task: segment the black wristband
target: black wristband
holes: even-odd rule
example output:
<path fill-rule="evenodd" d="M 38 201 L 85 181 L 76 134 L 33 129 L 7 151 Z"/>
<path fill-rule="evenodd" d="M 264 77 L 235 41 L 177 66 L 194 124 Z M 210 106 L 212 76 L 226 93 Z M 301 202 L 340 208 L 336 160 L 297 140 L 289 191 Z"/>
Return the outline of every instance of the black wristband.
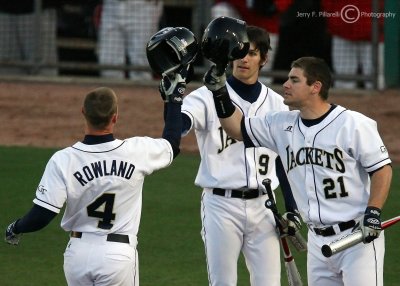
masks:
<path fill-rule="evenodd" d="M 234 113 L 236 108 L 235 107 L 232 102 L 229 96 L 226 86 L 223 87 L 213 92 L 212 91 L 213 95 L 214 101 L 217 114 L 219 118 L 225 118 L 229 117 Z"/>

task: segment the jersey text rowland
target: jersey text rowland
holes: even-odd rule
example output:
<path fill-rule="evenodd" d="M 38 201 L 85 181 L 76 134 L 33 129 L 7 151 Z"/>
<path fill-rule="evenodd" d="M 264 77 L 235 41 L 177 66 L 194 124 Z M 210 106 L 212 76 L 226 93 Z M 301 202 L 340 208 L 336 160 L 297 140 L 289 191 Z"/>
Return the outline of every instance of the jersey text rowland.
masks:
<path fill-rule="evenodd" d="M 92 179 L 107 176 L 116 176 L 123 177 L 127 179 L 130 179 L 132 175 L 135 168 L 134 164 L 129 164 L 121 160 L 118 165 L 117 160 L 112 160 L 111 163 L 104 160 L 102 161 L 98 161 L 91 164 L 83 167 L 81 171 L 77 171 L 73 174 L 74 176 L 82 186 L 85 186 L 88 182 L 94 180 Z"/>

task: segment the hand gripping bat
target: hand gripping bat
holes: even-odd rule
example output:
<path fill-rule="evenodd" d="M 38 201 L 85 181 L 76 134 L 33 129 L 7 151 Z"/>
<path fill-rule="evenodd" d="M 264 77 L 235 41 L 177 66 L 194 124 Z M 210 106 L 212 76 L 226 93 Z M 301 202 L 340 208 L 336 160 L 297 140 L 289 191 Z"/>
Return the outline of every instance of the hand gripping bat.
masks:
<path fill-rule="evenodd" d="M 284 255 L 285 267 L 288 279 L 289 286 L 301 286 L 303 285 L 300 274 L 298 270 L 293 256 L 291 252 L 286 237 L 296 237 L 294 236 L 281 236 L 279 233 L 281 247 Z M 273 212 L 277 227 L 280 233 L 282 232 L 284 226 L 281 224 L 286 223 L 279 213 L 276 206 L 270 184 L 271 183 L 270 179 L 266 179 L 262 182 L 265 187 L 269 198 L 265 203 L 265 206 Z M 307 249 L 305 240 L 301 236 L 302 241 L 293 244 L 296 248 L 299 247 L 304 250 Z"/>
<path fill-rule="evenodd" d="M 343 236 L 327 245 L 323 245 L 321 248 L 322 253 L 326 257 L 330 257 L 335 254 L 353 246 L 363 241 L 361 230 L 358 230 Z M 400 221 L 400 216 L 399 216 L 392 218 L 383 222 L 382 225 L 382 229 L 383 229 L 387 228 Z"/>
<path fill-rule="evenodd" d="M 266 190 L 267 194 L 269 198 L 265 203 L 265 206 L 271 210 L 273 212 L 275 220 L 277 224 L 278 229 L 281 228 L 280 232 L 282 233 L 282 230 L 287 228 L 287 222 L 278 211 L 273 195 L 270 184 L 271 183 L 270 179 L 266 179 L 262 182 Z M 292 244 L 296 249 L 298 251 L 306 251 L 307 249 L 307 242 L 299 231 L 297 231 L 294 236 L 290 235 L 286 236 Z"/>

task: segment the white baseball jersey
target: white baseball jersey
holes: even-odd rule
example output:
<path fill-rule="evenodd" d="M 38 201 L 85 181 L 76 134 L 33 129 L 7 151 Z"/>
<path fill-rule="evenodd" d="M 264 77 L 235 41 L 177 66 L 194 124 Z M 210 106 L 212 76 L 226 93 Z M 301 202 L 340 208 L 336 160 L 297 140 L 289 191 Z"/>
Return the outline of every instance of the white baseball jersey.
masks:
<path fill-rule="evenodd" d="M 134 137 L 123 140 L 115 140 L 101 144 L 89 145 L 78 142 L 72 146 L 56 152 L 48 162 L 36 193 L 36 198 L 32 201 L 38 205 L 57 213 L 58 214 L 66 201 L 66 208 L 60 226 L 67 231 L 76 231 L 86 233 L 106 234 L 110 233 L 127 234 L 137 236 L 141 214 L 142 202 L 142 189 L 145 176 L 150 174 L 154 171 L 169 166 L 173 159 L 173 151 L 168 141 L 164 139 L 155 139 L 147 137 Z"/>
<path fill-rule="evenodd" d="M 385 165 L 391 163 L 387 151 L 377 130 L 376 122 L 360 113 L 337 106 L 331 113 L 318 124 L 307 128 L 302 122 L 299 111 L 293 111 L 269 114 L 264 117 L 245 118 L 245 124 L 247 133 L 255 146 L 264 146 L 270 148 L 279 154 L 286 171 L 293 193 L 295 200 L 305 222 L 317 227 L 335 224 L 357 218 L 364 213 L 370 195 L 370 181 L 368 172 L 372 172 Z"/>
<path fill-rule="evenodd" d="M 182 113 L 187 114 L 191 118 L 192 124 L 191 129 L 194 128 L 201 157 L 201 161 L 195 182 L 196 185 L 205 188 L 213 188 L 236 189 L 247 187 L 253 189 L 263 189 L 262 181 L 267 177 L 271 179 L 271 186 L 274 190 L 279 184 L 275 170 L 275 165 L 276 153 L 266 148 L 245 148 L 243 142 L 238 141 L 228 136 L 222 128 L 215 110 L 214 102 L 212 93 L 204 86 L 194 91 L 184 98 L 182 109 Z M 237 107 L 241 110 L 244 115 L 253 116 L 262 116 L 273 110 L 288 110 L 287 106 L 283 104 L 283 98 L 271 89 L 263 85 L 259 96 L 255 103 L 251 103 L 241 98 L 227 83 L 226 85 L 231 98 Z"/>
<path fill-rule="evenodd" d="M 349 285 L 383 285 L 384 233 L 372 242 L 368 244 L 359 244 L 329 258 L 323 256 L 321 250 L 322 245 L 327 244 L 351 232 L 352 227 L 341 232 L 338 223 L 358 219 L 364 212 L 367 205 L 370 193 L 370 181 L 368 172 L 372 172 L 391 162 L 386 149 L 378 133 L 376 122 L 360 113 L 348 110 L 340 106 L 336 106 L 322 121 L 315 125 L 307 127 L 302 122 L 299 111 L 294 111 L 268 114 L 264 117 L 245 118 L 246 131 L 255 146 L 266 146 L 276 151 L 280 156 L 286 171 L 296 203 L 304 221 L 309 225 L 310 229 L 333 225 L 336 234 L 329 236 L 321 236 L 312 231 L 308 231 L 308 251 L 307 258 L 308 286 L 326 285 L 330 286 Z M 354 275 L 361 270 L 361 275 Z"/>
<path fill-rule="evenodd" d="M 276 232 L 274 219 L 271 211 L 265 208 L 266 195 L 247 200 L 222 196 L 213 193 L 213 188 L 226 189 L 225 196 L 232 189 L 248 188 L 253 189 L 263 189 L 262 180 L 268 177 L 272 180 L 271 188 L 275 189 L 279 183 L 276 176 L 275 165 L 276 153 L 266 148 L 245 148 L 244 143 L 235 140 L 227 135 L 221 126 L 215 110 L 213 96 L 211 92 L 205 87 L 201 87 L 185 97 L 183 101 L 182 112 L 191 117 L 192 127 L 195 131 L 201 156 L 201 160 L 196 179 L 195 184 L 203 188 L 201 203 L 201 212 L 202 226 L 201 233 L 205 248 L 208 274 L 210 285 L 237 285 L 237 265 L 240 252 L 244 255 L 251 279 L 250 284 L 254 286 L 263 286 L 267 285 L 276 286 L 280 285 L 280 255 L 279 242 Z M 284 104 L 282 97 L 270 89 L 263 85 L 256 101 L 252 103 L 242 99 L 227 82 L 227 88 L 232 100 L 245 115 L 263 115 L 272 110 L 289 110 Z"/>

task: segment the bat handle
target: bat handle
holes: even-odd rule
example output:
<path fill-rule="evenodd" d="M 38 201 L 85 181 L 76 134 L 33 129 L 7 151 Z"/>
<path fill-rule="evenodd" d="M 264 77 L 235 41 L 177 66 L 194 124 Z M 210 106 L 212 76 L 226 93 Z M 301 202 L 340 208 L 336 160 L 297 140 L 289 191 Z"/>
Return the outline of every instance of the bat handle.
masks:
<path fill-rule="evenodd" d="M 265 187 L 266 193 L 268 196 L 270 200 L 272 200 L 273 203 L 275 203 L 274 197 L 273 194 L 271 187 L 271 180 L 268 178 L 262 181 L 263 186 Z"/>
<path fill-rule="evenodd" d="M 289 239 L 292 244 L 296 249 L 298 251 L 306 251 L 307 249 L 307 242 L 304 238 L 300 232 L 301 231 L 296 231 L 295 235 L 293 236 L 288 236 Z"/>

